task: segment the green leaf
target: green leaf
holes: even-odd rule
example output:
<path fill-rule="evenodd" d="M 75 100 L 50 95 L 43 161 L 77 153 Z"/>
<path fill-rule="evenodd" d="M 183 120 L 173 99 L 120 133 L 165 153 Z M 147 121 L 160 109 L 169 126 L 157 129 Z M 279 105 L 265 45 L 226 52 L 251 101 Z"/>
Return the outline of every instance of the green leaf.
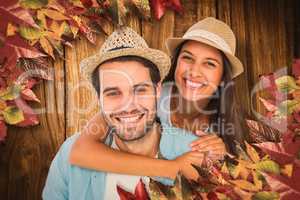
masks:
<path fill-rule="evenodd" d="M 259 162 L 255 164 L 255 168 L 258 170 L 275 174 L 280 174 L 280 166 L 275 162 L 271 160 L 266 160 Z"/>
<path fill-rule="evenodd" d="M 279 115 L 291 115 L 294 111 L 295 110 L 299 107 L 300 107 L 300 102 L 296 100 L 288 100 L 281 102 L 279 106 L 278 107 Z"/>
<path fill-rule="evenodd" d="M 21 0 L 20 3 L 20 5 L 24 8 L 34 9 L 38 9 L 43 7 L 47 5 L 48 4 L 48 0 Z"/>
<path fill-rule="evenodd" d="M 300 89 L 300 88 L 296 83 L 295 79 L 291 76 L 285 75 L 287 76 L 283 76 L 276 79 L 275 82 L 278 89 L 282 92 L 286 93 L 290 93 L 294 91 L 296 89 Z"/>
<path fill-rule="evenodd" d="M 4 110 L 2 114 L 3 114 L 4 120 L 9 124 L 16 124 L 23 121 L 24 120 L 24 116 L 22 110 L 21 111 L 18 107 L 14 106 L 10 106 L 8 107 Z"/>
<path fill-rule="evenodd" d="M 22 26 L 19 28 L 19 32 L 21 36 L 25 39 L 30 40 L 37 40 L 42 37 L 43 33 L 43 32 L 35 28 L 28 27 Z"/>
<path fill-rule="evenodd" d="M 22 89 L 20 85 L 13 85 L 11 86 L 10 86 L 3 91 L 1 92 L 0 90 L 0 99 L 5 100 L 5 101 L 8 100 L 13 100 L 17 98 L 17 96 L 18 98 Z"/>
<path fill-rule="evenodd" d="M 264 192 L 259 192 L 255 194 L 252 196 L 252 200 L 278 200 L 280 196 L 279 195 L 277 192 L 270 192 L 262 191 Z"/>

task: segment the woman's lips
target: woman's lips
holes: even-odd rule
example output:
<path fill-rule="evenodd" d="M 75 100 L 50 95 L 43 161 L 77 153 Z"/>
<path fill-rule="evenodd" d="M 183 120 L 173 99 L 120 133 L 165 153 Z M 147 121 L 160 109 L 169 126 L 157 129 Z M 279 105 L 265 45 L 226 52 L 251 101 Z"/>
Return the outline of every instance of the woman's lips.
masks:
<path fill-rule="evenodd" d="M 185 78 L 183 78 L 184 82 L 186 87 L 193 89 L 197 89 L 207 86 L 207 82 L 201 81 L 197 81 Z"/>

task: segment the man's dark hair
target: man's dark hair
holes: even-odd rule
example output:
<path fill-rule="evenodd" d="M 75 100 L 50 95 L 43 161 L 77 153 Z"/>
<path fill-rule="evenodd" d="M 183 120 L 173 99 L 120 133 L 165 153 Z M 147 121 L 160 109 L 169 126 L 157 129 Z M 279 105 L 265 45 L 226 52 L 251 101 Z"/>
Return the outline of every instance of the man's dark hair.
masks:
<path fill-rule="evenodd" d="M 105 63 L 118 62 L 135 61 L 140 63 L 145 67 L 149 69 L 150 76 L 151 80 L 154 84 L 157 84 L 161 79 L 159 70 L 155 64 L 148 60 L 144 58 L 136 56 L 120 56 L 122 57 L 113 58 L 102 63 L 93 71 L 91 76 L 92 80 L 92 84 L 96 91 L 97 91 L 98 97 L 100 94 L 99 95 L 100 87 L 100 83 L 98 70 L 100 66 L 101 65 Z"/>

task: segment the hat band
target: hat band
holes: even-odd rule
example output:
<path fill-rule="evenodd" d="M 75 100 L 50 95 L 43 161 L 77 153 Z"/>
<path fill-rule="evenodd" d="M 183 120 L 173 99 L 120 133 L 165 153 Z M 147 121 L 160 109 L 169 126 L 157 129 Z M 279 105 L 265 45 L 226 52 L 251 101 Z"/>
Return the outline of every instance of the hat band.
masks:
<path fill-rule="evenodd" d="M 232 54 L 233 54 L 230 47 L 225 40 L 218 35 L 208 31 L 202 30 L 194 30 L 186 33 L 183 37 L 183 39 L 190 39 L 190 37 L 201 37 L 211 41 L 219 45 L 223 50 L 228 52 Z"/>

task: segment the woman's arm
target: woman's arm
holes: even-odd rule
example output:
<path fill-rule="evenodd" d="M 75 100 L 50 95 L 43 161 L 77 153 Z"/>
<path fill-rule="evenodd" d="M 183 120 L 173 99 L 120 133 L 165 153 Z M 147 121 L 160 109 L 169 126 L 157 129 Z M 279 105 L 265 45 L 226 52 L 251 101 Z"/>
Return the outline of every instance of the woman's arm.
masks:
<path fill-rule="evenodd" d="M 86 168 L 102 171 L 134 175 L 149 176 L 156 176 L 174 179 L 180 170 L 187 178 L 196 179 L 197 173 L 191 164 L 200 166 L 202 162 L 203 154 L 196 151 L 186 153 L 173 160 L 161 160 L 133 154 L 118 151 L 106 146 L 103 142 L 107 131 L 106 125 L 99 114 L 94 117 L 84 129 L 74 144 L 73 144 L 69 158 L 71 164 Z"/>

